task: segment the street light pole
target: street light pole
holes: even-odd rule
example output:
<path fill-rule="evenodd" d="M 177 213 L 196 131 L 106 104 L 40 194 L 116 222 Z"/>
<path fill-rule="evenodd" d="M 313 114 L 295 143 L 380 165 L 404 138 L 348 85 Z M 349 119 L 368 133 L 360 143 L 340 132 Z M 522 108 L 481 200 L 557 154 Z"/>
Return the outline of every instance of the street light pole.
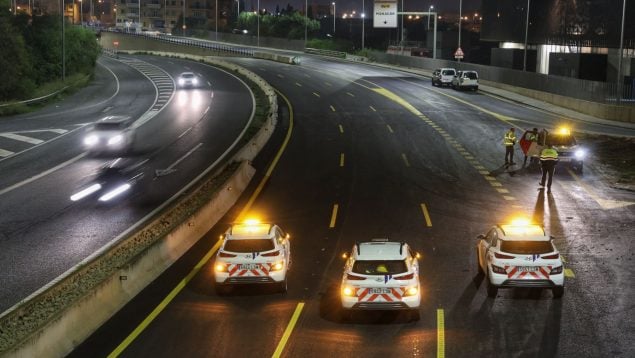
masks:
<path fill-rule="evenodd" d="M 218 41 L 218 0 L 216 0 L 215 3 L 215 40 Z"/>
<path fill-rule="evenodd" d="M 334 2 L 332 2 L 333 8 L 333 33 L 335 33 L 336 29 L 336 3 Z"/>
<path fill-rule="evenodd" d="M 64 83 L 65 81 L 65 18 L 64 20 L 65 15 L 64 0 L 60 0 L 61 13 L 62 27 L 62 35 L 61 33 L 62 39 L 62 79 Z"/>
<path fill-rule="evenodd" d="M 185 13 L 186 9 L 185 0 L 181 0 L 183 1 L 182 18 L 182 36 L 186 36 L 186 30 L 185 17 Z"/>
<path fill-rule="evenodd" d="M 620 104 L 622 97 L 622 88 L 623 84 L 622 73 L 622 68 L 623 46 L 624 32 L 625 20 L 625 16 L 626 0 L 623 0 L 622 19 L 621 25 L 620 46 L 618 56 L 619 56 L 618 61 L 617 87 L 617 103 Z"/>
<path fill-rule="evenodd" d="M 260 0 L 258 0 L 257 3 L 258 12 L 257 17 L 257 44 L 258 48 L 260 46 L 259 41 L 259 28 L 260 10 Z"/>
<path fill-rule="evenodd" d="M 458 48 L 461 48 L 461 29 L 462 11 L 462 0 L 460 0 L 459 13 L 458 32 Z M 460 62 L 460 60 L 462 59 L 458 58 L 458 62 Z"/>
<path fill-rule="evenodd" d="M 523 70 L 524 71 L 526 71 L 527 53 L 528 32 L 529 13 L 530 1 L 531 0 L 527 0 L 526 19 L 525 33 L 524 46 Z"/>
<path fill-rule="evenodd" d="M 430 5 L 429 7 L 428 14 L 427 28 L 428 32 L 430 28 L 430 18 L 431 14 L 430 14 L 434 8 L 434 5 Z"/>
<path fill-rule="evenodd" d="M 364 50 L 365 42 L 365 4 L 364 0 L 362 0 L 362 11 L 361 15 L 362 23 L 362 36 L 361 49 Z"/>
<path fill-rule="evenodd" d="M 308 0 L 305 0 L 305 9 L 304 7 L 305 13 L 305 37 L 304 46 L 306 49 L 307 44 L 308 34 Z"/>

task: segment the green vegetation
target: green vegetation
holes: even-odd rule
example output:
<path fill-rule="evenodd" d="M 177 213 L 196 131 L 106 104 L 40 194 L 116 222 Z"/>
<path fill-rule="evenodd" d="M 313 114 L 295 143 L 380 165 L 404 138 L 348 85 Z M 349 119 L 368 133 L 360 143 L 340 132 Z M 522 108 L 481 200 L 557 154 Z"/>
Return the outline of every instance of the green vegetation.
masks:
<path fill-rule="evenodd" d="M 307 42 L 307 48 L 313 48 L 325 50 L 329 50 L 345 52 L 351 52 L 354 47 L 352 41 L 341 39 L 312 39 Z"/>
<path fill-rule="evenodd" d="M 62 23 L 59 15 L 45 15 L 31 17 L 25 14 L 12 15 L 10 11 L 10 0 L 0 0 L 0 49 L 0 102 L 18 101 L 42 96 L 70 85 L 75 85 L 79 79 L 92 75 L 100 50 L 93 31 L 65 24 L 64 41 L 64 57 L 62 53 Z M 65 57 L 65 69 L 66 81 L 62 82 L 63 73 L 62 58 Z"/>
<path fill-rule="evenodd" d="M 258 21 L 260 21 L 260 35 L 282 38 L 293 39 L 303 39 L 305 36 L 305 26 L 308 37 L 320 30 L 320 23 L 316 20 L 308 19 L 297 11 L 293 11 L 279 16 L 268 13 L 260 16 L 260 20 L 258 20 L 258 15 L 251 12 L 241 12 L 239 19 L 239 28 L 248 30 L 250 34 L 256 34 L 258 30 Z"/>

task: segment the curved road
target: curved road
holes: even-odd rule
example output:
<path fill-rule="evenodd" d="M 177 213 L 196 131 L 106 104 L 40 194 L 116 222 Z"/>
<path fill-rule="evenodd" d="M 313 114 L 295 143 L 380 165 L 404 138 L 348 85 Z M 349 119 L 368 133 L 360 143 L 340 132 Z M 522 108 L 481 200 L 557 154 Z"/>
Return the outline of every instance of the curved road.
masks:
<path fill-rule="evenodd" d="M 95 81 L 90 87 L 70 97 L 55 108 L 48 108 L 35 114 L 3 119 L 0 123 L 0 149 L 14 154 L 0 159 L 0 269 L 3 273 L 0 279 L 0 310 L 4 311 L 112 241 L 171 197 L 229 150 L 248 124 L 254 109 L 253 95 L 248 87 L 232 74 L 204 64 L 187 61 L 127 56 L 118 61 L 105 57 L 101 58 Z M 86 157 L 81 145 L 86 125 L 105 115 L 123 114 L 139 118 L 133 162 L 142 163 L 145 178 L 135 195 L 122 201 L 100 205 L 90 198 L 74 203 L 69 200 L 70 196 L 93 178 L 99 167 L 112 159 Z M 175 89 L 174 80 L 182 71 L 195 71 L 206 83 L 198 89 Z M 153 178 L 155 170 L 174 168 L 169 175 Z M 150 109 L 154 117 L 141 116 Z"/>

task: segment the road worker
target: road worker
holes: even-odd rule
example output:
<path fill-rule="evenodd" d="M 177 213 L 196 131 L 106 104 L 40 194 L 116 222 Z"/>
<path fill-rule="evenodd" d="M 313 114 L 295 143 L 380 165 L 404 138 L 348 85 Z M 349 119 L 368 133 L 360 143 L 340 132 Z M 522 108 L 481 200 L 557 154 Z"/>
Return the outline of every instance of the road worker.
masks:
<path fill-rule="evenodd" d="M 541 190 L 544 189 L 545 179 L 547 179 L 547 192 L 550 193 L 551 191 L 552 178 L 554 173 L 555 167 L 558 161 L 558 152 L 552 147 L 551 143 L 547 143 L 546 147 L 541 151 L 540 159 L 542 172 L 542 177 L 539 183 Z"/>
<path fill-rule="evenodd" d="M 504 140 L 504 144 L 506 149 L 505 158 L 505 165 L 513 165 L 516 163 L 513 161 L 514 151 L 514 146 L 516 142 L 515 128 L 511 127 L 510 130 L 505 133 Z"/>
<path fill-rule="evenodd" d="M 529 130 L 525 135 L 525 139 L 531 142 L 536 143 L 538 142 L 538 130 L 537 128 L 533 128 L 530 132 Z M 527 165 L 528 154 L 525 154 L 524 160 L 523 167 Z M 536 162 L 536 158 L 532 156 L 530 160 L 530 165 Z"/>

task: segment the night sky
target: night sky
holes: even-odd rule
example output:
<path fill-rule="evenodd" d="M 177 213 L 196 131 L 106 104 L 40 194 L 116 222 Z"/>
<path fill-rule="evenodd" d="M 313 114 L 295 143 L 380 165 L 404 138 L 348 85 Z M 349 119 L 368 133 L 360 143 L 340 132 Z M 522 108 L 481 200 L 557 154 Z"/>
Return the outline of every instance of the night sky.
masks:
<path fill-rule="evenodd" d="M 458 13 L 459 5 L 459 0 L 402 0 L 406 11 L 427 11 L 429 5 L 433 5 L 438 12 L 454 12 Z M 288 3 L 297 9 L 304 9 L 305 0 L 260 0 L 260 7 L 274 12 L 277 4 L 282 10 Z M 339 17 L 344 12 L 348 12 L 353 10 L 360 11 L 362 7 L 362 0 L 335 0 L 337 13 Z M 482 0 L 463 0 L 462 5 L 463 11 L 469 11 L 480 10 Z M 247 9 L 253 8 L 257 9 L 258 0 L 243 0 Z M 331 4 L 332 0 L 307 0 L 309 5 L 310 3 L 327 5 Z M 373 0 L 364 0 L 366 10 L 368 14 L 372 14 Z M 401 0 L 398 6 L 401 11 Z"/>

